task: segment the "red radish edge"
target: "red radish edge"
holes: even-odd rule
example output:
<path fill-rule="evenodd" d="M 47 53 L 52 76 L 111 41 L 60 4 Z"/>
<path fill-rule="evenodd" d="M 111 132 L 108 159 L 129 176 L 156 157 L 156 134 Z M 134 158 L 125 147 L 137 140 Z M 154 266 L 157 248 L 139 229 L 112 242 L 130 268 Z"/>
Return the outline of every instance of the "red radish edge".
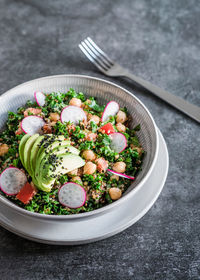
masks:
<path fill-rule="evenodd" d="M 34 91 L 34 95 L 37 105 L 38 103 L 38 106 L 42 107 L 44 105 L 42 105 L 38 102 L 37 95 L 38 92 L 35 92 Z M 45 96 L 42 92 L 39 92 L 40 93 L 44 95 Z"/>
<path fill-rule="evenodd" d="M 114 134 L 120 134 L 124 137 L 125 141 L 125 147 L 118 153 L 120 153 L 126 149 L 127 145 L 127 139 L 126 138 L 122 133 L 118 132 L 115 132 L 108 135 L 110 136 Z M 112 140 L 112 139 L 111 138 L 111 140 Z"/>
<path fill-rule="evenodd" d="M 86 192 L 84 188 L 80 185 L 76 183 L 72 182 L 68 182 L 64 184 L 60 187 L 58 194 L 58 199 L 59 197 L 59 195 L 61 188 L 68 184 L 74 184 L 80 187 L 84 192 L 84 202 L 82 203 L 83 204 L 75 208 L 70 207 L 60 202 L 60 201 L 59 199 L 60 204 L 61 204 L 65 207 L 71 208 L 72 209 L 76 209 L 81 207 L 85 204 L 86 200 Z"/>
<path fill-rule="evenodd" d="M 64 107 L 61 112 L 60 117 L 61 122 L 64 123 L 62 119 L 62 112 L 68 107 L 72 107 L 70 106 L 76 107 L 83 111 L 83 112 L 85 115 L 86 120 L 87 118 L 85 111 L 81 108 L 77 106 L 72 105 L 68 105 Z"/>
<path fill-rule="evenodd" d="M 118 110 L 119 112 L 120 107 L 118 103 L 115 101 L 112 101 L 108 102 L 108 103 L 105 108 L 102 115 L 101 120 L 102 123 L 103 121 L 103 117 L 109 104 L 112 102 L 115 102 L 118 106 L 119 109 Z"/>
<path fill-rule="evenodd" d="M 60 114 L 60 119 L 62 123 L 64 123 L 62 119 L 62 114 L 65 109 L 71 105 L 66 105 L 68 106 L 65 106 L 62 110 Z"/>
<path fill-rule="evenodd" d="M 22 172 L 23 173 L 20 169 L 12 166 L 8 167 L 4 170 L 3 171 L 0 175 L 0 178 L 4 172 L 8 169 L 16 169 Z M 3 190 L 1 185 L 0 184 L 0 189 L 7 195 L 11 196 L 19 194 L 18 193 L 18 192 L 10 194 L 6 192 Z"/>
<path fill-rule="evenodd" d="M 112 173 L 121 177 L 122 177 L 133 180 L 136 178 L 132 176 L 131 176 L 121 173 L 115 171 L 110 169 L 107 169 L 108 172 Z"/>
<path fill-rule="evenodd" d="M 20 123 L 21 128 L 25 134 L 29 134 L 23 129 L 22 123 L 23 124 L 24 119 L 31 117 L 35 117 L 43 119 L 42 117 L 34 115 L 30 115 L 30 116 L 25 117 Z M 44 122 L 45 124 L 45 121 Z"/>

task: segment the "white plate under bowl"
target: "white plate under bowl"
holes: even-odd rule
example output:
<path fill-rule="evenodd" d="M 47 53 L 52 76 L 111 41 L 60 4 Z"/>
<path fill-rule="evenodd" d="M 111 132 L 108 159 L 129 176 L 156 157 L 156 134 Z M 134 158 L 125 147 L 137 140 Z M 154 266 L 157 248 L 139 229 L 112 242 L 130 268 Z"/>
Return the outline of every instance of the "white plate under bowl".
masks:
<path fill-rule="evenodd" d="M 156 201 L 165 183 L 168 171 L 168 153 L 165 141 L 160 131 L 158 129 L 159 141 L 159 148 L 157 161 L 148 179 L 142 187 L 129 199 L 123 204 L 109 212 L 107 212 L 100 216 L 95 216 L 87 220 L 77 220 L 75 221 L 71 220 L 61 221 L 55 224 L 53 221 L 44 220 L 35 222 L 35 221 L 23 215 L 18 215 L 15 213 L 9 211 L 7 207 L 0 205 L 0 224 L 8 230 L 20 236 L 37 242 L 58 245 L 75 245 L 89 243 L 104 239 L 116 234 L 124 230 L 135 223 L 142 217 L 143 217 Z"/>

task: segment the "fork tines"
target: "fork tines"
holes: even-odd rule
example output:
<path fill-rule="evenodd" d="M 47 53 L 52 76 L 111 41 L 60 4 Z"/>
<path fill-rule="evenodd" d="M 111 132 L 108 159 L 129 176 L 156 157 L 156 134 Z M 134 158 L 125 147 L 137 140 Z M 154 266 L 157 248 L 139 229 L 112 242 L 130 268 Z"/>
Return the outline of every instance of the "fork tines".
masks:
<path fill-rule="evenodd" d="M 108 57 L 106 53 L 101 50 L 90 37 L 87 37 L 86 39 L 82 41 L 79 45 L 79 47 L 81 50 L 92 63 L 103 72 L 107 71 L 108 69 L 114 65 L 114 62 Z"/>

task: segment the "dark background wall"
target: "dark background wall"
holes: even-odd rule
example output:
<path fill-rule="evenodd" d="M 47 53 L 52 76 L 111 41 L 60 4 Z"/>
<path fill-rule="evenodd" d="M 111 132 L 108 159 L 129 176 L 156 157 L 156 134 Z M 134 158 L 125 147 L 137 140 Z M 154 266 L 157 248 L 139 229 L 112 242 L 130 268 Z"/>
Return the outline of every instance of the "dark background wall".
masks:
<path fill-rule="evenodd" d="M 171 1 L 164 0 L 86 1 L 76 0 L 72 1 L 22 0 L 0 0 L 0 94 L 14 86 L 25 81 L 44 76 L 65 73 L 85 74 L 105 78 L 86 59 L 78 50 L 78 43 L 87 36 L 91 36 L 109 54 L 134 73 L 191 102 L 200 105 L 200 78 L 200 2 L 183 0 Z M 199 223 L 200 211 L 199 168 L 200 140 L 199 125 L 143 90 L 126 81 L 106 78 L 132 91 L 147 105 L 167 142 L 170 158 L 170 167 L 167 182 L 157 202 L 143 218 L 129 229 L 113 237 L 93 244 L 75 247 L 53 246 L 37 244 L 18 237 L 0 228 L 0 267 L 1 279 L 155 279 L 200 279 L 200 227 Z"/>

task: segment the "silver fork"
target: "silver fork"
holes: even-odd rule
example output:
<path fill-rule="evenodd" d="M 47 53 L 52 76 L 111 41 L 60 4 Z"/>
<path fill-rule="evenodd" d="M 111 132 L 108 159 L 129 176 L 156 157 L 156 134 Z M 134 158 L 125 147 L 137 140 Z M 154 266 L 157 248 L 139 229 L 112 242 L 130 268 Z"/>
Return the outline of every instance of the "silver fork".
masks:
<path fill-rule="evenodd" d="M 200 107 L 199 107 L 188 102 L 183 99 L 172 94 L 156 86 L 145 80 L 134 75 L 114 61 L 104 52 L 100 49 L 94 41 L 89 37 L 82 41 L 79 45 L 79 47 L 86 56 L 98 69 L 106 75 L 113 77 L 117 77 L 121 76 L 126 77 L 132 80 L 139 85 L 148 90 L 155 95 L 168 103 L 177 109 L 181 111 L 195 120 L 200 123 Z"/>

